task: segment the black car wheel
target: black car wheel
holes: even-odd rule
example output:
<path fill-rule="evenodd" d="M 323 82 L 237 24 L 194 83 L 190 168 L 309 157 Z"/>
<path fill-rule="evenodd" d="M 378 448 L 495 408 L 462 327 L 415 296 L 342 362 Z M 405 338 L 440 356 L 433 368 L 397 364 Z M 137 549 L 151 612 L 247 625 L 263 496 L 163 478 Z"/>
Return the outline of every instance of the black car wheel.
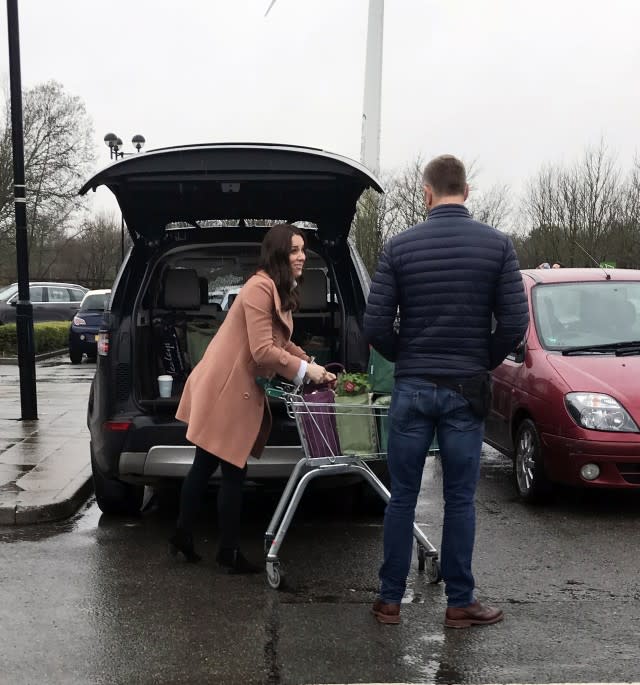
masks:
<path fill-rule="evenodd" d="M 69 356 L 72 364 L 80 364 L 82 360 L 82 356 L 83 356 L 82 352 L 74 349 L 70 348 L 69 352 Z"/>
<path fill-rule="evenodd" d="M 517 492 L 523 500 L 531 503 L 544 501 L 551 494 L 551 484 L 545 476 L 541 452 L 540 440 L 537 430 L 533 421 L 525 418 L 518 426 L 515 439 L 515 452 L 513 466 L 514 482 Z"/>
<path fill-rule="evenodd" d="M 138 515 L 143 501 L 144 487 L 126 483 L 113 479 L 105 477 L 98 469 L 92 453 L 91 461 L 94 489 L 97 503 L 101 511 L 106 514 L 119 515 Z"/>

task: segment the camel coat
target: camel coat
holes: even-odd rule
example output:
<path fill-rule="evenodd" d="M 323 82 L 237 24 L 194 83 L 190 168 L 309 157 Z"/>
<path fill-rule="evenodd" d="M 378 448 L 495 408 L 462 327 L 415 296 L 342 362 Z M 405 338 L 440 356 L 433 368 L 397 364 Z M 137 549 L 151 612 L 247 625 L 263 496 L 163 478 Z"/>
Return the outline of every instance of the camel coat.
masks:
<path fill-rule="evenodd" d="M 190 374 L 185 385 L 176 416 L 188 424 L 187 438 L 194 444 L 230 463 L 243 468 L 249 456 L 260 457 L 271 429 L 271 415 L 263 389 L 256 384 L 256 376 L 271 377 L 277 374 L 292 381 L 298 373 L 301 359 L 309 360 L 305 352 L 290 341 L 293 328 L 292 313 L 281 311 L 281 302 L 274 281 L 262 270 L 247 281 L 240 291 L 220 328 L 208 346 L 203 357 Z"/>

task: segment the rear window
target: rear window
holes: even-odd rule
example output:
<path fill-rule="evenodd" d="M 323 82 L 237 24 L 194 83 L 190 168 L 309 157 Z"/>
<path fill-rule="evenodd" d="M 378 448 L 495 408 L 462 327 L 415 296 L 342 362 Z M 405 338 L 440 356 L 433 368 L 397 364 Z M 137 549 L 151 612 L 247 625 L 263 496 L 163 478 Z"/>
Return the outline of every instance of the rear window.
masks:
<path fill-rule="evenodd" d="M 109 298 L 109 293 L 105 293 L 101 294 L 94 294 L 86 295 L 82 302 L 81 309 L 85 311 L 101 311 L 105 309 Z"/>

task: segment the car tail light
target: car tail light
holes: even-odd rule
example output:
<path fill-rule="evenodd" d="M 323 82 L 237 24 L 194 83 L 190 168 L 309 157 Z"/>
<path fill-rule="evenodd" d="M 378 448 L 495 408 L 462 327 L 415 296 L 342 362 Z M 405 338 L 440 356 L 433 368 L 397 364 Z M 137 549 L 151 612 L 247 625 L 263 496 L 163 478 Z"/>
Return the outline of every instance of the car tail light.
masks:
<path fill-rule="evenodd" d="M 108 332 L 100 331 L 98 335 L 97 346 L 97 351 L 100 356 L 107 356 L 109 352 L 109 348 L 110 336 Z"/>
<path fill-rule="evenodd" d="M 128 430 L 132 426 L 132 421 L 108 421 L 103 424 L 104 429 L 108 431 L 115 432 L 123 432 Z"/>

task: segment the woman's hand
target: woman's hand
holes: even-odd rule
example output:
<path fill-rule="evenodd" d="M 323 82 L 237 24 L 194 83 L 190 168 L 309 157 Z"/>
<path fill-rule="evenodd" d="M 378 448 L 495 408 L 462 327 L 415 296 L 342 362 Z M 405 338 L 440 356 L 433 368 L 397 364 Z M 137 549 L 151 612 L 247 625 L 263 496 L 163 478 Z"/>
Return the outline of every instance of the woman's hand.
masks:
<path fill-rule="evenodd" d="M 329 372 L 322 366 L 315 363 L 310 363 L 307 367 L 306 376 L 309 380 L 311 382 L 315 384 L 331 383 L 336 380 L 335 374 Z"/>

